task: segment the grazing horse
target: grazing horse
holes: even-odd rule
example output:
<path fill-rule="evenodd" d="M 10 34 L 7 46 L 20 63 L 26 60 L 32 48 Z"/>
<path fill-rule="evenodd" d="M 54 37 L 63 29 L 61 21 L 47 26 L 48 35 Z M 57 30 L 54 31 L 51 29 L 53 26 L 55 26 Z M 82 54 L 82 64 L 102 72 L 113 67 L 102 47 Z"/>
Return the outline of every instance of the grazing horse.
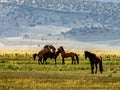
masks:
<path fill-rule="evenodd" d="M 94 71 L 94 64 L 96 68 L 95 74 L 96 72 L 97 74 L 97 65 L 99 62 L 99 69 L 102 75 L 103 70 L 102 59 L 102 57 L 101 56 L 97 56 L 93 53 L 86 51 L 84 51 L 85 57 L 85 59 L 89 58 L 91 66 L 91 72 L 93 75 Z"/>
<path fill-rule="evenodd" d="M 72 52 L 66 53 L 63 47 L 61 45 L 58 49 L 58 50 L 61 54 L 62 58 L 62 64 L 65 64 L 64 58 L 66 58 L 71 57 L 72 61 L 72 64 L 76 64 L 74 56 L 75 58 L 76 56 L 77 64 L 79 64 L 78 54 L 77 56 L 77 54 Z"/>
<path fill-rule="evenodd" d="M 58 51 L 54 53 L 50 51 L 48 52 L 46 52 L 43 56 L 43 65 L 45 61 L 46 64 L 46 61 L 48 58 L 53 59 L 51 58 L 55 59 L 55 65 L 56 63 L 56 59 L 60 52 Z M 40 53 L 36 54 L 37 53 L 33 54 L 34 61 L 36 58 L 36 56 L 40 56 L 38 54 Z"/>

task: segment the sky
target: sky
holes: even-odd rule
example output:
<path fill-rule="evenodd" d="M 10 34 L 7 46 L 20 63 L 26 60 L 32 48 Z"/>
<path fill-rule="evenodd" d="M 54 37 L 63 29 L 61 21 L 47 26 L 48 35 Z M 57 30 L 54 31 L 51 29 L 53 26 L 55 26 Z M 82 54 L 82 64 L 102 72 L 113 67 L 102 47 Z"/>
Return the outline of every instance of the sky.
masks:
<path fill-rule="evenodd" d="M 99 1 L 110 2 L 120 2 L 120 0 L 96 0 Z"/>

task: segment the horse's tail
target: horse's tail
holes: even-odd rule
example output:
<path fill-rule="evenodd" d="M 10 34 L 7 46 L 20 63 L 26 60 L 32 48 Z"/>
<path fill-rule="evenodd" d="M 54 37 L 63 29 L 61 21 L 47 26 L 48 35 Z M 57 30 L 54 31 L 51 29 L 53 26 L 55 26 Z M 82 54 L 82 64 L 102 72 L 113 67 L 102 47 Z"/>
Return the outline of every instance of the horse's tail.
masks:
<path fill-rule="evenodd" d="M 101 59 L 99 65 L 100 69 L 99 67 L 101 74 L 103 72 L 103 68 L 102 61 L 102 57 L 100 56 Z"/>
<path fill-rule="evenodd" d="M 76 61 L 77 59 L 77 64 L 79 64 L 79 59 L 77 54 L 75 52 Z"/>
<path fill-rule="evenodd" d="M 35 57 L 39 55 L 35 53 L 34 55 L 33 53 L 33 56 L 34 60 L 37 58 Z"/>

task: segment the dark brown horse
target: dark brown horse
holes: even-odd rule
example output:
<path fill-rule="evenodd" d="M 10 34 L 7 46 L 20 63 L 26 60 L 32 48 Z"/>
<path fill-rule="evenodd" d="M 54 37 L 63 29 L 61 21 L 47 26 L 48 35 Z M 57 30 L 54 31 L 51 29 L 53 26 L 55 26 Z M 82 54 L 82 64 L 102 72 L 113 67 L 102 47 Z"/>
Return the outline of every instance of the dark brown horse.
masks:
<path fill-rule="evenodd" d="M 85 57 L 85 59 L 89 58 L 91 67 L 91 72 L 93 75 L 94 71 L 94 64 L 96 68 L 95 74 L 96 72 L 97 74 L 97 65 L 99 62 L 99 69 L 102 74 L 103 71 L 102 58 L 101 56 L 97 56 L 93 53 L 86 51 L 84 51 Z"/>
<path fill-rule="evenodd" d="M 40 64 L 44 64 L 44 61 L 47 65 L 46 59 L 47 61 L 48 58 L 53 59 L 55 60 L 55 64 L 56 64 L 56 60 L 60 52 L 59 51 L 55 52 L 48 51 L 50 52 L 47 52 L 44 54 L 42 59 L 43 59 L 43 63 L 42 62 L 42 61 L 38 61 L 39 64 L 42 63 Z M 39 52 L 38 54 L 34 53 L 36 54 L 33 54 L 34 61 L 35 60 L 37 55 L 39 58 Z M 38 58 L 38 60 L 39 60 L 39 59 Z"/>
<path fill-rule="evenodd" d="M 72 61 L 72 64 L 76 64 L 75 58 L 73 57 L 76 57 L 77 63 L 78 65 L 79 63 L 79 59 L 77 54 L 72 52 L 66 53 L 63 47 L 62 46 L 58 48 L 58 50 L 61 54 L 62 58 L 62 64 L 65 64 L 64 58 L 66 58 L 71 57 Z"/>

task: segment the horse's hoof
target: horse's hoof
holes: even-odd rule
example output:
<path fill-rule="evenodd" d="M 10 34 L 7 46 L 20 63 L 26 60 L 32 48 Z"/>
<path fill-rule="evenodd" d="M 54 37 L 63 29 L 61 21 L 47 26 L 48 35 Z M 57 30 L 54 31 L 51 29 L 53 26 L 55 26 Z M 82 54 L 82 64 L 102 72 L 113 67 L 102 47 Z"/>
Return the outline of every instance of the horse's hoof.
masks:
<path fill-rule="evenodd" d="M 62 63 L 62 65 L 65 65 L 65 63 Z"/>
<path fill-rule="evenodd" d="M 91 74 L 94 74 L 94 72 L 91 72 Z"/>

